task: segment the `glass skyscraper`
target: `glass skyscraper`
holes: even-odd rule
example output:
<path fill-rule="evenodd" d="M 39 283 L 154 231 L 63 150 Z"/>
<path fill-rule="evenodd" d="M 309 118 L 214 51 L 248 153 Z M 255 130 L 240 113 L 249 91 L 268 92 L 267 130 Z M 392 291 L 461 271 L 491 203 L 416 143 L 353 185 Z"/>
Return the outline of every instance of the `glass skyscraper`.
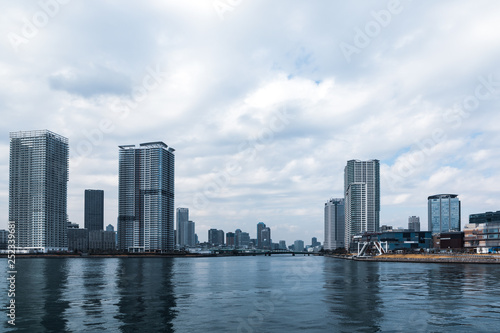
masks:
<path fill-rule="evenodd" d="M 335 199 L 333 198 L 325 203 L 324 212 L 324 246 L 325 250 L 334 250 L 340 247 L 344 248 L 345 234 L 345 202 L 343 198 Z"/>
<path fill-rule="evenodd" d="M 138 147 L 131 145 L 119 146 L 119 198 L 118 235 L 119 249 L 131 252 L 142 252 L 174 250 L 174 164 L 175 160 L 174 149 L 168 147 L 164 142 L 151 142 L 143 143 Z"/>
<path fill-rule="evenodd" d="M 93 230 L 104 230 L 104 190 L 96 190 L 86 189 L 84 193 L 84 204 L 85 208 L 84 217 L 84 227 L 90 231 Z"/>
<path fill-rule="evenodd" d="M 177 208 L 176 211 L 176 238 L 177 246 L 178 244 L 181 248 L 186 246 L 189 245 L 188 238 L 189 230 L 188 232 L 189 210 L 188 208 Z"/>
<path fill-rule="evenodd" d="M 67 250 L 67 193 L 68 171 L 68 139 L 62 136 L 47 130 L 39 130 L 35 131 L 10 132 L 9 213 L 9 220 L 15 222 L 16 232 L 16 248 L 23 250 L 46 252 Z"/>
<path fill-rule="evenodd" d="M 366 161 L 352 160 L 348 161 L 344 171 L 345 225 L 345 247 L 348 249 L 353 235 L 364 232 L 376 232 L 379 230 L 380 198 L 380 173 L 379 160 L 374 159 Z"/>
<path fill-rule="evenodd" d="M 443 232 L 460 231 L 461 227 L 461 205 L 457 194 L 439 194 L 428 197 L 428 230 L 435 234 Z"/>

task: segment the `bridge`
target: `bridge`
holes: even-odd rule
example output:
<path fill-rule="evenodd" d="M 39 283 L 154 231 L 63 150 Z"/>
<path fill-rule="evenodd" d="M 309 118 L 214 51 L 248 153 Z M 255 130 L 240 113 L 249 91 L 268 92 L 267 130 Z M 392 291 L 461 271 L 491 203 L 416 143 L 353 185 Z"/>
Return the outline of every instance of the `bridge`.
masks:
<path fill-rule="evenodd" d="M 315 252 L 297 251 L 283 250 L 273 250 L 251 249 L 215 249 L 210 252 L 216 255 L 223 255 L 246 256 L 253 256 L 262 255 L 267 256 L 288 254 L 293 256 L 298 255 L 317 256 L 322 254 Z"/>

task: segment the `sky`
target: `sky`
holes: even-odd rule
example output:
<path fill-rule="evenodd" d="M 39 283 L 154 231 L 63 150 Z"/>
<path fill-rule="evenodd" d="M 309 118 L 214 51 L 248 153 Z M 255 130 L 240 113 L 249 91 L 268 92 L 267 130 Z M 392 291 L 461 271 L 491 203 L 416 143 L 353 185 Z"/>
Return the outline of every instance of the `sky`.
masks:
<path fill-rule="evenodd" d="M 145 1 L 92 1 L 63 0 L 17 1 L 0 0 L 0 113 L 0 228 L 7 228 L 8 214 L 9 132 L 47 129 L 69 138 L 70 153 L 68 193 L 68 219 L 83 226 L 84 188 L 105 190 L 105 224 L 117 225 L 118 146 L 161 140 L 175 149 L 175 207 L 187 207 L 201 242 L 207 240 L 210 227 L 229 232 L 239 228 L 256 238 L 256 224 L 261 221 L 271 228 L 273 242 L 302 239 L 309 245 L 313 236 L 323 243 L 324 205 L 329 198 L 343 197 L 343 173 L 347 160 L 381 160 L 381 201 L 380 224 L 406 228 L 409 216 L 420 216 L 423 231 L 427 228 L 427 196 L 442 193 L 458 194 L 462 204 L 462 227 L 468 222 L 468 214 L 500 210 L 500 66 L 500 1 L 402 1 L 251 0 Z"/>

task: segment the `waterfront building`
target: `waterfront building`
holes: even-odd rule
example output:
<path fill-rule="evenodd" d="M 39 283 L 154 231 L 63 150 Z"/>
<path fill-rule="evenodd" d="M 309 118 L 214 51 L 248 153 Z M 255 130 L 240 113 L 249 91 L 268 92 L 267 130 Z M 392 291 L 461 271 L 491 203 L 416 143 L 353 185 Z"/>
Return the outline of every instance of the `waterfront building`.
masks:
<path fill-rule="evenodd" d="M 279 249 L 284 250 L 286 250 L 287 249 L 286 242 L 285 240 L 280 240 L 279 243 Z"/>
<path fill-rule="evenodd" d="M 436 248 L 443 250 L 460 250 L 464 248 L 464 232 L 459 231 L 457 232 L 444 232 L 436 235 L 437 241 Z"/>
<path fill-rule="evenodd" d="M 492 222 L 468 223 L 464 228 L 464 247 L 470 250 L 474 250 L 478 253 L 500 252 L 500 221 L 490 221 Z M 477 214 L 471 214 L 474 215 L 479 215 Z"/>
<path fill-rule="evenodd" d="M 248 232 L 241 232 L 240 237 L 240 247 L 245 248 L 249 248 L 250 246 L 250 236 Z"/>
<path fill-rule="evenodd" d="M 235 233 L 231 232 L 227 232 L 229 233 L 226 233 L 226 246 L 230 247 L 234 247 L 235 245 Z"/>
<path fill-rule="evenodd" d="M 358 248 L 358 243 L 361 243 L 360 248 L 364 242 L 387 242 L 387 247 L 389 251 L 399 251 L 397 250 L 418 252 L 422 249 L 426 250 L 433 248 L 433 240 L 431 232 L 427 231 L 422 231 L 418 232 L 412 231 L 397 231 L 389 230 L 391 231 L 379 232 L 366 232 L 355 236 L 351 245 L 351 252 L 356 252 Z M 378 250 L 371 249 L 376 252 Z"/>
<path fill-rule="evenodd" d="M 223 230 L 214 229 L 213 227 L 213 229 L 209 229 L 208 234 L 208 243 L 213 246 L 225 245 L 224 239 L 225 235 Z"/>
<path fill-rule="evenodd" d="M 187 245 L 188 245 L 188 233 L 189 209 L 187 208 L 177 208 L 176 211 L 176 245 L 179 245 L 181 249 Z"/>
<path fill-rule="evenodd" d="M 88 230 L 88 240 L 89 244 L 88 247 L 89 251 L 112 251 L 116 249 L 115 236 L 115 231 L 93 230 Z"/>
<path fill-rule="evenodd" d="M 413 231 L 420 231 L 420 217 L 416 216 L 410 216 L 408 219 L 408 230 Z"/>
<path fill-rule="evenodd" d="M 345 235 L 345 200 L 342 198 L 332 198 L 325 203 L 324 212 L 324 246 L 325 250 L 334 250 L 340 247 L 344 247 Z"/>
<path fill-rule="evenodd" d="M 47 130 L 39 130 L 35 131 L 10 132 L 9 199 L 9 221 L 14 221 L 16 233 L 16 249 L 38 252 L 63 251 L 68 250 L 67 235 L 67 193 L 69 148 L 67 138 Z"/>
<path fill-rule="evenodd" d="M 271 231 L 270 227 L 264 227 L 261 231 L 261 248 L 264 249 L 271 249 L 272 240 L 271 235 Z"/>
<path fill-rule="evenodd" d="M 235 233 L 235 247 L 237 248 L 241 247 L 241 233 L 242 233 L 241 229 L 236 229 L 234 235 Z"/>
<path fill-rule="evenodd" d="M 261 222 L 260 221 L 257 225 L 257 248 L 263 248 L 262 239 L 262 230 L 267 227 L 266 226 L 265 223 Z"/>
<path fill-rule="evenodd" d="M 8 246 L 8 234 L 9 234 L 8 230 L 3 229 L 1 230 L 0 231 L 0 250 L 7 250 Z"/>
<path fill-rule="evenodd" d="M 87 253 L 89 249 L 89 233 L 88 229 L 82 228 L 83 229 L 77 228 L 71 228 L 67 230 L 68 244 L 68 250 L 72 252 L 74 251 Z"/>
<path fill-rule="evenodd" d="M 119 249 L 134 252 L 165 251 L 174 249 L 174 165 L 175 161 L 174 150 L 162 142 L 141 143 L 140 146 L 130 145 L 119 146 L 119 204 L 118 229 Z"/>
<path fill-rule="evenodd" d="M 439 194 L 428 197 L 428 230 L 435 234 L 444 232 L 459 231 L 461 230 L 461 205 L 457 194 Z"/>
<path fill-rule="evenodd" d="M 186 245 L 190 247 L 195 247 L 196 243 L 195 236 L 195 222 L 191 221 L 188 221 L 187 226 L 187 241 Z"/>
<path fill-rule="evenodd" d="M 344 171 L 344 188 L 345 210 L 345 235 L 344 246 L 348 248 L 353 236 L 360 233 L 367 232 L 375 232 L 379 231 L 380 200 L 380 173 L 379 160 L 374 159 L 366 161 L 352 160 L 348 161 Z"/>
<path fill-rule="evenodd" d="M 500 222 L 500 211 L 495 211 L 497 212 L 489 212 L 474 214 L 470 214 L 469 217 L 469 223 L 473 224 L 477 223 L 496 222 Z"/>
<path fill-rule="evenodd" d="M 100 190 L 86 189 L 84 193 L 84 225 L 86 229 L 91 230 L 104 230 L 104 191 Z"/>
<path fill-rule="evenodd" d="M 296 240 L 294 243 L 294 251 L 297 252 L 303 252 L 304 250 L 304 241 L 302 240 Z"/>

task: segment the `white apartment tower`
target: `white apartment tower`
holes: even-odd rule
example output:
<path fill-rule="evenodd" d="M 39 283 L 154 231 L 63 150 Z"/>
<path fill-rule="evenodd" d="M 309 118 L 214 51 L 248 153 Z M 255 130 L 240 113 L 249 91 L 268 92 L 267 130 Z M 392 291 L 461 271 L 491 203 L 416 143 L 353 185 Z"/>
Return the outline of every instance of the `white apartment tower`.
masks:
<path fill-rule="evenodd" d="M 366 161 L 352 160 L 348 161 L 344 171 L 345 219 L 345 246 L 348 250 L 353 236 L 359 233 L 368 232 L 375 232 L 379 230 L 380 196 L 380 173 L 379 160 L 374 159 Z"/>

